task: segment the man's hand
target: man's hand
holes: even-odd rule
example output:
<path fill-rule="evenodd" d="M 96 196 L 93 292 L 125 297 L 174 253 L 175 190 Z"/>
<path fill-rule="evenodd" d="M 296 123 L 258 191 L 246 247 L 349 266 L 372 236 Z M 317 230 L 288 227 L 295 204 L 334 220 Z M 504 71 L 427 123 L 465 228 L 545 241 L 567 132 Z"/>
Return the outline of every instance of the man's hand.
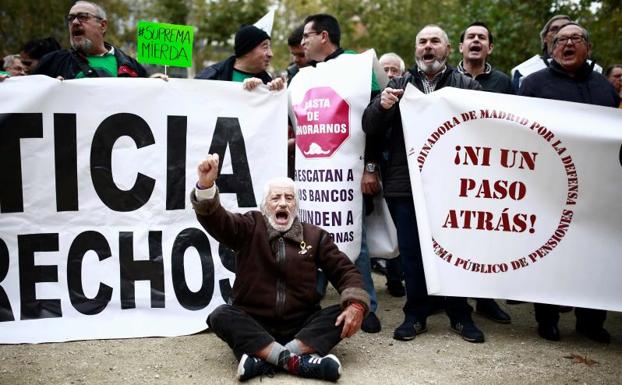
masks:
<path fill-rule="evenodd" d="M 0 82 L 3 82 L 4 80 L 9 78 L 9 76 L 7 75 L 0 74 Z"/>
<path fill-rule="evenodd" d="M 219 154 L 209 154 L 206 159 L 201 162 L 198 166 L 197 170 L 198 174 L 198 188 L 211 188 L 213 185 L 218 175 L 219 161 Z"/>
<path fill-rule="evenodd" d="M 267 85 L 270 91 L 278 91 L 283 89 L 285 84 L 282 78 L 280 77 L 278 77 L 268 83 Z"/>
<path fill-rule="evenodd" d="M 338 317 L 336 321 L 335 326 L 343 325 L 342 332 L 340 338 L 348 338 L 352 336 L 360 329 L 363 319 L 364 312 L 360 309 L 361 305 L 351 304 L 345 308 Z"/>
<path fill-rule="evenodd" d="M 395 103 L 399 102 L 399 97 L 403 94 L 404 90 L 400 89 L 395 89 L 387 87 L 382 91 L 380 103 L 383 108 L 389 110 Z"/>
<path fill-rule="evenodd" d="M 149 78 L 152 78 L 161 79 L 167 82 L 168 82 L 169 78 L 168 75 L 161 73 L 155 73 L 149 76 Z"/>
<path fill-rule="evenodd" d="M 374 195 L 379 192 L 381 187 L 379 178 L 377 172 L 372 173 L 365 170 L 362 177 L 361 184 L 361 189 L 363 194 L 368 195 Z"/>
<path fill-rule="evenodd" d="M 244 79 L 243 84 L 243 89 L 249 91 L 253 90 L 260 85 L 263 84 L 262 80 L 258 78 L 254 77 L 250 78 Z"/>

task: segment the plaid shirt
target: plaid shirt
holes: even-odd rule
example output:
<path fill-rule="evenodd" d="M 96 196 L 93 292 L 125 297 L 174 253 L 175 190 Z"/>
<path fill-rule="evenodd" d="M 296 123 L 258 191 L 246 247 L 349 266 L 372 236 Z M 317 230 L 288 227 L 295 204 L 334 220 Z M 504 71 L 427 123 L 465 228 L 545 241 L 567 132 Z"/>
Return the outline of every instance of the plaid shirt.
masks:
<path fill-rule="evenodd" d="M 439 72 L 430 80 L 429 80 L 427 76 L 424 72 L 419 69 L 418 70 L 421 76 L 424 90 L 423 90 L 425 94 L 428 94 L 434 91 L 441 77 L 447 69 L 447 66 L 443 66 L 445 67 Z"/>

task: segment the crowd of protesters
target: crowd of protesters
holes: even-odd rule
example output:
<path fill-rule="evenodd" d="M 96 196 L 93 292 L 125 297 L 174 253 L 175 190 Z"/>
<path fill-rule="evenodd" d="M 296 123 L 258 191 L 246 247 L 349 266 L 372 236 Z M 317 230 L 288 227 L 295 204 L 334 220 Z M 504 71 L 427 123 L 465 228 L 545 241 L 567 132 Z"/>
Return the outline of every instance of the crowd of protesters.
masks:
<path fill-rule="evenodd" d="M 350 279 L 356 288 L 364 289 L 366 296 L 341 305 L 358 315 L 352 329 L 373 333 L 381 331 L 380 319 L 376 316 L 377 298 L 371 275 L 372 265 L 379 266 L 386 276 L 388 292 L 394 296 L 405 296 L 404 321 L 393 331 L 395 340 L 408 341 L 427 331 L 427 318 L 438 309 L 446 310 L 450 328 L 468 342 L 485 342 L 485 337 L 471 316 L 473 309 L 464 297 L 430 297 L 427 292 L 399 109 L 400 98 L 409 82 L 426 94 L 444 87 L 453 87 L 622 108 L 622 64 L 610 65 L 602 75 L 602 67 L 590 60 L 592 47 L 589 32 L 566 15 L 556 15 L 546 22 L 540 32 L 541 52 L 513 68 L 510 76 L 494 68 L 491 59 L 494 48 L 494 32 L 483 22 L 474 22 L 466 26 L 457 45 L 463 59 L 453 67 L 447 62 L 453 45 L 440 25 L 427 25 L 415 35 L 414 67 L 407 69 L 403 59 L 394 53 L 383 54 L 379 61 L 390 80 L 386 88 L 381 89 L 373 78 L 369 105 L 363 114 L 363 129 L 366 135 L 365 164 L 361 190 L 366 200 L 378 193 L 382 182 L 384 196 L 397 230 L 400 255 L 396 259 L 371 263 L 364 242 L 355 268 L 342 261 L 341 271 L 351 274 L 353 268 L 361 274 Z M 105 41 L 108 22 L 105 10 L 96 3 L 77 1 L 66 16 L 71 49 L 62 49 L 56 40 L 49 38 L 27 41 L 19 53 L 9 54 L 3 58 L 0 80 L 32 74 L 41 74 L 60 79 L 76 79 L 88 77 L 147 77 L 147 71 L 133 58 Z M 283 90 L 302 67 L 315 65 L 351 52 L 340 47 L 341 32 L 338 21 L 332 15 L 316 14 L 308 17 L 288 38 L 292 62 L 282 76 L 272 76 L 269 72 L 272 56 L 271 37 L 266 31 L 251 25 L 242 26 L 235 34 L 233 55 L 200 71 L 195 78 L 239 82 L 249 91 L 265 83 L 271 90 Z M 279 366 L 302 376 L 299 365 L 306 365 L 304 376 L 335 380 L 339 377 L 341 366 L 333 357 L 306 358 L 302 361 L 290 358 L 306 352 L 307 345 L 318 345 L 303 339 L 306 334 L 322 339 L 317 332 L 287 334 L 292 342 L 282 345 L 266 338 L 266 330 L 276 331 L 275 320 L 256 315 L 242 305 L 237 310 L 235 306 L 211 320 L 214 325 L 222 325 L 227 334 L 225 338 L 241 360 L 238 377 L 244 380 Z M 607 312 L 600 310 L 576 308 L 576 331 L 594 341 L 608 343 L 611 337 L 603 327 Z M 554 305 L 535 304 L 538 335 L 548 340 L 560 340 L 558 324 L 560 308 Z M 475 312 L 499 323 L 511 323 L 511 317 L 492 299 L 476 299 Z M 293 174 L 294 131 L 289 127 L 289 174 Z M 291 186 L 284 181 L 287 190 L 278 197 L 290 208 L 289 195 Z M 246 336 L 230 326 L 244 318 Z M 319 351 L 325 355 L 343 334 Z M 325 283 L 316 283 L 318 292 L 325 290 Z M 339 311 L 330 313 L 334 324 Z M 270 350 L 261 349 L 270 341 Z M 210 175 L 211 187 L 216 176 Z M 244 346 L 255 346 L 246 352 Z"/>

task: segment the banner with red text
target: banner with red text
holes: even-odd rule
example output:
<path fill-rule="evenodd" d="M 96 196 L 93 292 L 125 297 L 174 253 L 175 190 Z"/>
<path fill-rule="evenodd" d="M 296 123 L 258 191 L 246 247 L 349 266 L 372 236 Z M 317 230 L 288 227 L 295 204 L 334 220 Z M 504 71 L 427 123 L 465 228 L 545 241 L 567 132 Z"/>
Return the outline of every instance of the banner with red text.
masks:
<path fill-rule="evenodd" d="M 212 309 L 228 300 L 234 277 L 233 253 L 210 238 L 197 221 L 188 198 L 196 180 L 196 165 L 209 153 L 220 153 L 222 168 L 217 182 L 224 206 L 238 213 L 257 208 L 263 195 L 263 186 L 268 179 L 286 174 L 287 99 L 285 91 L 271 93 L 264 85 L 251 92 L 242 90 L 241 83 L 202 80 L 116 79 L 86 79 L 62 81 L 42 76 L 9 78 L 0 87 L 0 261 L 0 343 L 38 342 L 192 334 L 207 328 L 205 321 Z M 266 157 L 266 148 L 275 149 Z"/>
<path fill-rule="evenodd" d="M 400 103 L 427 283 L 430 294 L 472 297 L 503 298 L 622 311 L 622 281 L 619 276 L 622 269 L 622 199 L 622 110 L 574 103 L 447 88 L 425 95 L 410 85 Z"/>
<path fill-rule="evenodd" d="M 330 233 L 338 247 L 354 261 L 360 253 L 362 214 L 363 201 L 360 187 L 364 164 L 365 135 L 361 126 L 362 113 L 370 100 L 373 69 L 381 83 L 386 83 L 386 76 L 379 67 L 373 49 L 360 54 L 343 54 L 326 62 L 318 63 L 316 67 L 303 67 L 293 79 L 289 87 L 290 116 L 296 134 L 295 175 L 299 197 L 299 217 L 302 221 L 322 227 Z"/>

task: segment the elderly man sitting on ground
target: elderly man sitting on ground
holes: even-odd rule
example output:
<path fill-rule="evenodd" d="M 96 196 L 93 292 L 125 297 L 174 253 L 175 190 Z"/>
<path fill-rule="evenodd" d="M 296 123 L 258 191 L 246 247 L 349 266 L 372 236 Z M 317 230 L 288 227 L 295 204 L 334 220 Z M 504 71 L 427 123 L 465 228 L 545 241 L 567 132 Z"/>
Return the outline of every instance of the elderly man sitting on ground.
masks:
<path fill-rule="evenodd" d="M 294 183 L 290 178 L 277 178 L 268 182 L 260 211 L 251 211 L 244 214 L 231 213 L 221 206 L 215 181 L 219 171 L 219 156 L 215 154 L 209 156 L 198 165 L 198 182 L 190 197 L 199 221 L 212 237 L 236 252 L 236 277 L 232 292 L 232 304 L 221 305 L 210 314 L 207 323 L 217 336 L 226 342 L 239 360 L 238 379 L 242 381 L 280 369 L 298 376 L 335 381 L 340 377 L 341 365 L 338 359 L 328 352 L 342 339 L 350 337 L 358 331 L 365 315 L 369 310 L 369 298 L 363 287 L 362 277 L 353 263 L 336 246 L 327 232 L 316 226 L 300 222 L 297 216 L 298 201 Z M 319 266 L 341 295 L 341 304 L 320 309 L 320 297 L 316 290 L 317 270 Z"/>

